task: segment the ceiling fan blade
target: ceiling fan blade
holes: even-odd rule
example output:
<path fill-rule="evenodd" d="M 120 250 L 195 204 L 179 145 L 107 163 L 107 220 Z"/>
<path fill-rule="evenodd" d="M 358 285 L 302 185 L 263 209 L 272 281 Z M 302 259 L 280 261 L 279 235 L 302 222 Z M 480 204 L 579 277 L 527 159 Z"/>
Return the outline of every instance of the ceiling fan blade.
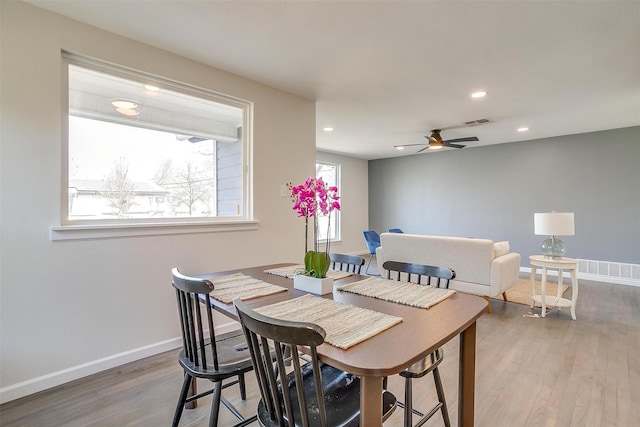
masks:
<path fill-rule="evenodd" d="M 418 151 L 416 152 L 419 153 L 420 153 L 428 149 L 429 147 L 429 145 L 426 146 Z"/>
<path fill-rule="evenodd" d="M 474 136 L 475 137 L 469 137 L 459 138 L 446 140 L 443 142 L 447 143 L 466 142 L 480 141 L 479 140 L 478 138 Z"/>
<path fill-rule="evenodd" d="M 454 144 L 450 144 L 445 142 L 444 145 L 445 147 L 458 148 L 462 148 L 466 147 L 466 145 Z"/>

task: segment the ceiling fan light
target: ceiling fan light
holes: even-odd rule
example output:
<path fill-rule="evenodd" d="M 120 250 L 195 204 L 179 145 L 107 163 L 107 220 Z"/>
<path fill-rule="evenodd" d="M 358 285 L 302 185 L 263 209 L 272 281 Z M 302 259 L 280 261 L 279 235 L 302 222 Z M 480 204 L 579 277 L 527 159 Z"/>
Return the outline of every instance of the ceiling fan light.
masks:
<path fill-rule="evenodd" d="M 435 144 L 431 143 L 429 147 L 430 150 L 438 150 L 443 148 L 443 145 L 441 144 Z"/>
<path fill-rule="evenodd" d="M 398 150 L 403 150 L 406 148 L 403 146 L 396 146 L 394 147 Z"/>

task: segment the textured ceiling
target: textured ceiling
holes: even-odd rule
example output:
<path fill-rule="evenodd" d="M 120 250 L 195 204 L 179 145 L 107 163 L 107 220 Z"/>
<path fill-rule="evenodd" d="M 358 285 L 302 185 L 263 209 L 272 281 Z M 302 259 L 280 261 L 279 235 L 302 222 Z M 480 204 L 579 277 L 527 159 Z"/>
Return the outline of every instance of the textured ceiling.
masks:
<path fill-rule="evenodd" d="M 640 125 L 640 1 L 185 1 L 29 0 L 30 3 L 107 30 L 313 100 L 317 101 L 317 149 L 368 159 L 408 155 L 418 150 L 395 151 L 394 145 L 424 142 L 431 129 L 459 127 L 442 132 L 445 139 L 477 135 L 481 142 L 469 143 L 470 147 Z M 488 118 L 491 123 L 465 128 L 466 121 Z M 489 93 L 484 99 L 470 99 L 470 93 L 481 88 Z M 528 126 L 531 131 L 519 134 L 517 127 Z M 335 127 L 334 133 L 322 132 L 324 126 Z"/>

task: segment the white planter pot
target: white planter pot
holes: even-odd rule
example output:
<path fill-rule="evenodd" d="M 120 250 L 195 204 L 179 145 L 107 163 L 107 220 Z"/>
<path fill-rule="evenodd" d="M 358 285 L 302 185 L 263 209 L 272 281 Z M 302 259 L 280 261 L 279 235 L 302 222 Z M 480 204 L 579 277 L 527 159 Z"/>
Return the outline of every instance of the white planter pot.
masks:
<path fill-rule="evenodd" d="M 297 289 L 318 295 L 322 295 L 330 293 L 333 291 L 333 278 L 327 277 L 322 279 L 298 274 L 293 277 L 294 283 L 294 288 Z"/>

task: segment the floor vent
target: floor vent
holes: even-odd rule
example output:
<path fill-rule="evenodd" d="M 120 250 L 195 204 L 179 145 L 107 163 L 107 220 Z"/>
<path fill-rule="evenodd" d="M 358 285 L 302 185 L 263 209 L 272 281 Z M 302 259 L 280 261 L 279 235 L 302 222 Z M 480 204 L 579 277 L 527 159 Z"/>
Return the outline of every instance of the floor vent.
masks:
<path fill-rule="evenodd" d="M 603 261 L 578 259 L 578 278 L 613 283 L 623 284 L 635 286 L 640 286 L 640 264 L 623 263 Z"/>

